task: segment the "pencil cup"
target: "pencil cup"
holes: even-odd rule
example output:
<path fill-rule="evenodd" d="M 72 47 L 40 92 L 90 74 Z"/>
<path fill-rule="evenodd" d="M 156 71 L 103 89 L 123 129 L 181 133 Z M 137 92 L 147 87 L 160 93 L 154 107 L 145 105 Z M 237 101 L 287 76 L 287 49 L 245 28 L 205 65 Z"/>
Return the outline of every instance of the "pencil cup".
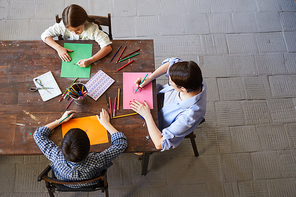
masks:
<path fill-rule="evenodd" d="M 86 101 L 87 89 L 84 84 L 80 83 L 75 83 L 69 88 L 68 92 L 69 91 L 70 96 L 74 101 L 77 105 L 83 105 Z"/>

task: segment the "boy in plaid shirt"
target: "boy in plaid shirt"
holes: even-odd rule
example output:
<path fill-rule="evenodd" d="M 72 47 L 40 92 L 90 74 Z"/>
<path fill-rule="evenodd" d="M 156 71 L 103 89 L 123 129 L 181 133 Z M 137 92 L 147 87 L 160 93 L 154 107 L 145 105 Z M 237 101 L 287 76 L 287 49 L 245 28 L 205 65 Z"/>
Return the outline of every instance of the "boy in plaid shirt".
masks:
<path fill-rule="evenodd" d="M 70 129 L 66 134 L 62 142 L 61 148 L 48 138 L 48 136 L 52 130 L 64 122 L 66 122 L 72 118 L 77 111 L 66 111 L 61 118 L 50 123 L 42 127 L 37 128 L 34 134 L 34 139 L 36 143 L 45 156 L 51 161 L 51 166 L 57 178 L 61 180 L 70 181 L 78 181 L 85 180 L 100 176 L 101 172 L 111 166 L 113 160 L 127 148 L 127 140 L 125 136 L 122 132 L 119 132 L 110 124 L 108 112 L 103 109 L 97 117 L 100 123 L 107 129 L 111 136 L 111 141 L 112 145 L 107 149 L 100 153 L 95 152 L 89 153 L 90 145 L 87 134 L 82 130 L 78 128 Z M 99 182 L 91 182 L 93 183 L 76 185 L 70 187 L 76 188 L 94 185 Z M 65 118 L 70 114 L 69 118 Z"/>

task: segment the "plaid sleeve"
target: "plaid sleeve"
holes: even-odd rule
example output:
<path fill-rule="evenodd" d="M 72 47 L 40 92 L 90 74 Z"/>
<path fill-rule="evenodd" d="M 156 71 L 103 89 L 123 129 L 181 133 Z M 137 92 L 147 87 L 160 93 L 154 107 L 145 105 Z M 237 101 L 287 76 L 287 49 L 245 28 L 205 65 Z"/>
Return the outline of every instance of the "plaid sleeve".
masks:
<path fill-rule="evenodd" d="M 34 139 L 37 145 L 45 156 L 51 161 L 53 162 L 57 157 L 60 151 L 61 151 L 59 147 L 52 141 L 48 138 L 48 134 L 49 135 L 51 131 L 49 128 L 45 127 L 41 127 L 37 128 L 33 136 L 34 136 Z"/>
<path fill-rule="evenodd" d="M 100 153 L 96 153 L 97 160 L 97 164 L 103 166 L 101 167 L 106 166 L 113 160 L 117 157 L 123 152 L 124 152 L 128 145 L 126 136 L 121 132 L 116 132 L 111 135 L 111 141 L 112 145 L 107 149 Z"/>

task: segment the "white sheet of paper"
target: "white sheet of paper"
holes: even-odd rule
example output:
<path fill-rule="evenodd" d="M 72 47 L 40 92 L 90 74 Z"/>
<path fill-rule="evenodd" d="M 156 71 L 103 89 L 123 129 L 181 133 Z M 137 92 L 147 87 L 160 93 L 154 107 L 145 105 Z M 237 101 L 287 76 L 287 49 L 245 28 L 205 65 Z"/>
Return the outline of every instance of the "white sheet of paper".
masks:
<path fill-rule="evenodd" d="M 48 72 L 44 74 L 34 78 L 33 81 L 36 87 L 41 87 L 35 80 L 36 78 L 40 80 L 41 80 L 42 84 L 45 87 L 49 87 L 54 89 L 44 89 L 38 90 L 43 101 L 46 101 L 51 99 L 61 94 L 63 94 L 62 93 L 57 83 L 54 78 L 50 70 L 49 72 Z"/>

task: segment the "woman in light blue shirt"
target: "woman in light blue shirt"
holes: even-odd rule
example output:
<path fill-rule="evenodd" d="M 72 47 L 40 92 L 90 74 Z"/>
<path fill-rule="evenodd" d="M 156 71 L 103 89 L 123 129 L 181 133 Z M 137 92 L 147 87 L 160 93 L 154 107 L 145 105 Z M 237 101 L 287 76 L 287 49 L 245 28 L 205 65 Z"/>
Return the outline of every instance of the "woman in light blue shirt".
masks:
<path fill-rule="evenodd" d="M 190 134 L 198 126 L 205 116 L 206 108 L 206 86 L 199 67 L 194 61 L 183 61 L 178 58 L 168 58 L 163 62 L 161 66 L 157 69 L 149 76 L 145 80 L 141 85 L 139 85 L 143 78 L 138 78 L 135 83 L 136 83 L 140 89 L 153 80 L 164 74 L 168 77 L 168 84 L 161 87 L 161 89 L 158 93 L 158 97 L 163 93 L 163 98 L 159 104 L 163 104 L 158 114 L 159 127 L 157 127 L 153 119 L 148 105 L 146 102 L 142 103 L 137 100 L 130 102 L 131 108 L 145 119 L 150 136 L 157 149 L 162 149 L 162 151 L 177 147 L 186 135 Z"/>

